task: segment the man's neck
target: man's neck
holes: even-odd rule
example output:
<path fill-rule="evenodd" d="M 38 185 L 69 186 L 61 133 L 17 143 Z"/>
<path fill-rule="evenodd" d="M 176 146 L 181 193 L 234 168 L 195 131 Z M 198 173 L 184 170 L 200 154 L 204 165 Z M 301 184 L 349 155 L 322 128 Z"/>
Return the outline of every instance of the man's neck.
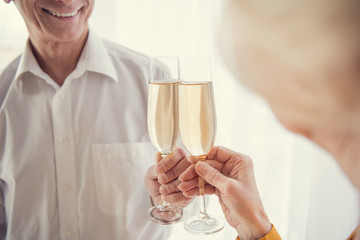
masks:
<path fill-rule="evenodd" d="M 88 33 L 84 33 L 78 40 L 70 42 L 63 43 L 52 41 L 43 40 L 31 41 L 31 37 L 30 40 L 31 44 L 34 55 L 43 71 L 47 73 L 59 86 L 62 86 L 67 76 L 75 69 L 86 41 Z"/>

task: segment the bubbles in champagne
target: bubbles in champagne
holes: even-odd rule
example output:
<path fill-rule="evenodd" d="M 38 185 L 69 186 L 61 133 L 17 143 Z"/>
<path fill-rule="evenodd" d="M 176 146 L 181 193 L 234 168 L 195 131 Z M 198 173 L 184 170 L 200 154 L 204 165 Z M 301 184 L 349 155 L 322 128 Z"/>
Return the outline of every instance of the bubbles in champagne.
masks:
<path fill-rule="evenodd" d="M 179 125 L 178 121 L 179 117 L 178 107 L 179 105 L 178 100 L 179 82 L 163 81 L 159 81 L 155 82 L 149 82 L 148 109 L 148 129 L 151 141 L 157 150 L 163 154 L 169 154 L 175 146 L 179 135 Z"/>
<path fill-rule="evenodd" d="M 180 85 L 179 95 L 180 101 L 180 131 L 182 140 L 186 148 L 191 154 L 196 156 L 206 154 L 210 151 L 214 143 L 216 131 L 216 117 L 213 94 L 212 82 L 181 82 Z"/>

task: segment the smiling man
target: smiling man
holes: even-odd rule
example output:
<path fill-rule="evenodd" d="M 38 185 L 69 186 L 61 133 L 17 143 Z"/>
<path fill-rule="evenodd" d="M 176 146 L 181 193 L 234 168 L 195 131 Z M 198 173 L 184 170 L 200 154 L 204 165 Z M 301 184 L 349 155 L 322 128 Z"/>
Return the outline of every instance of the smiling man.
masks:
<path fill-rule="evenodd" d="M 87 38 L 88 32 L 88 20 L 92 12 L 94 5 L 94 1 L 87 1 L 13 1 L 18 9 L 24 20 L 30 35 L 30 43 L 35 57 L 43 71 L 47 73 L 60 87 L 64 82 L 66 77 L 74 70 Z"/>
<path fill-rule="evenodd" d="M 176 177 L 189 165 L 182 150 L 177 150 L 168 160 L 167 166 L 155 165 L 154 151 L 148 137 L 146 121 L 148 58 L 141 54 L 101 39 L 88 29 L 88 21 L 94 6 L 94 0 L 13 0 L 23 18 L 30 34 L 23 54 L 10 63 L 0 74 L 0 239 L 32 239 L 37 240 L 60 239 L 132 239 L 167 239 L 169 233 L 155 224 L 148 221 L 146 215 L 152 201 L 156 204 L 161 203 L 160 185 L 157 179 L 156 166 L 164 173 L 161 183 L 170 191 L 162 192 L 168 196 L 167 201 L 185 207 L 191 200 L 178 191 Z"/>

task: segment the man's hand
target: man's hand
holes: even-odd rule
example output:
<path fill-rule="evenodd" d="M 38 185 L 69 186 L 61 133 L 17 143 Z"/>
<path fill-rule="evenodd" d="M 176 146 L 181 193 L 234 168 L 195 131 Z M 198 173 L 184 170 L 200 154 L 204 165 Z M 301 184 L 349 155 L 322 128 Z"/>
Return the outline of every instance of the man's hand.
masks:
<path fill-rule="evenodd" d="M 195 164 L 193 156 L 188 159 L 194 164 L 188 168 L 179 178 L 183 182 L 179 187 L 183 192 L 185 196 L 190 197 L 194 196 L 198 194 L 198 185 L 197 176 L 201 177 L 208 183 L 205 187 L 205 193 L 209 194 L 214 193 L 219 197 L 219 201 L 228 223 L 237 230 L 240 239 L 258 239 L 266 235 L 271 229 L 271 225 L 263 207 L 257 188 L 255 181 L 253 166 L 252 160 L 248 156 L 234 152 L 230 150 L 220 147 L 214 147 L 207 156 L 207 160 Z"/>
<path fill-rule="evenodd" d="M 186 158 L 186 153 L 180 148 L 176 148 L 173 152 L 162 159 L 161 154 L 157 152 L 156 161 L 157 163 L 149 168 L 145 177 L 145 184 L 152 199 L 155 205 L 160 205 L 164 201 L 180 207 L 186 207 L 193 199 L 193 197 L 187 197 L 183 195 L 177 186 L 181 183 L 178 178 L 190 165 Z"/>

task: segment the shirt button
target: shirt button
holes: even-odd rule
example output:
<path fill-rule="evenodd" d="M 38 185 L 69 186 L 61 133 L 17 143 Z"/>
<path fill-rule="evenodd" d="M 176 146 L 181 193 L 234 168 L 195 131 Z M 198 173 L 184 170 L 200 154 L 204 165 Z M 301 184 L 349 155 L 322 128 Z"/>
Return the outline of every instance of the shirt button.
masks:
<path fill-rule="evenodd" d="M 63 100 L 65 97 L 63 93 L 59 93 L 58 95 L 58 99 L 61 100 Z"/>
<path fill-rule="evenodd" d="M 66 232 L 66 236 L 69 237 L 73 235 L 73 232 L 71 230 L 67 230 Z"/>
<path fill-rule="evenodd" d="M 63 139 L 61 142 L 63 146 L 65 146 L 69 144 L 69 140 L 67 139 Z"/>

